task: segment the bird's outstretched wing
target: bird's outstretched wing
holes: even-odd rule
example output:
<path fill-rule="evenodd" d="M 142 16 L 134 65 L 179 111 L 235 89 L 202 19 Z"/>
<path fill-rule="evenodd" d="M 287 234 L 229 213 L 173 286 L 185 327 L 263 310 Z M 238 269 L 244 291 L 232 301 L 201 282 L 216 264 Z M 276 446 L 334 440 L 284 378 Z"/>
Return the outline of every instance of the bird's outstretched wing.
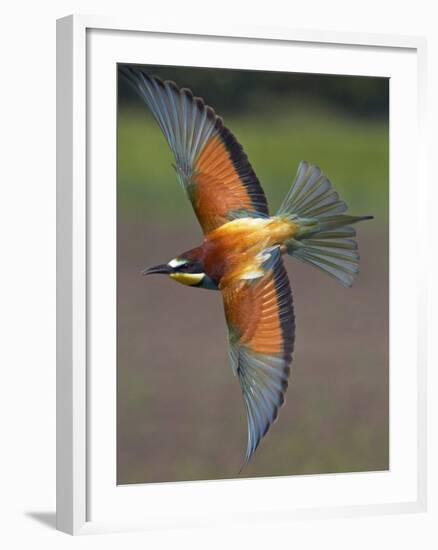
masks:
<path fill-rule="evenodd" d="M 194 96 L 189 89 L 180 89 L 171 81 L 162 82 L 159 78 L 149 76 L 141 70 L 121 65 L 121 71 L 148 106 L 165 136 L 175 158 L 175 168 L 179 179 L 186 191 L 205 234 L 224 224 L 241 211 L 250 216 L 256 214 L 268 215 L 267 201 L 262 188 L 241 146 L 230 131 L 224 126 L 221 118 L 217 116 L 212 108 L 206 105 L 202 99 Z"/>
<path fill-rule="evenodd" d="M 292 297 L 288 277 L 278 247 L 270 250 L 267 261 L 263 267 L 265 275 L 255 280 L 236 280 L 222 289 L 225 311 L 229 332 L 230 354 L 233 370 L 238 375 L 245 405 L 248 429 L 248 442 L 246 456 L 246 464 L 251 459 L 260 441 L 276 418 L 284 399 L 284 395 L 287 389 L 293 350 L 295 326 Z"/>

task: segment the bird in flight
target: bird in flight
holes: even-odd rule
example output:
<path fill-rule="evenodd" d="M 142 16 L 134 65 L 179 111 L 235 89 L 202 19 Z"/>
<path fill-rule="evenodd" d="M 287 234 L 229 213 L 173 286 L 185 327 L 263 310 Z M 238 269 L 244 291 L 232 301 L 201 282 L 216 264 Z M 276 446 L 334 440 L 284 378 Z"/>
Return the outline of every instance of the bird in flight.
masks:
<path fill-rule="evenodd" d="M 347 207 L 320 169 L 305 162 L 301 162 L 291 188 L 276 214 L 270 216 L 264 191 L 242 147 L 214 110 L 187 88 L 180 88 L 171 81 L 163 81 L 136 68 L 121 65 L 121 71 L 149 108 L 165 137 L 174 156 L 176 174 L 191 203 L 204 234 L 202 245 L 177 255 L 167 263 L 146 269 L 142 274 L 165 274 L 179 283 L 194 287 L 221 291 L 229 337 L 229 353 L 232 369 L 239 380 L 247 418 L 248 438 L 244 465 L 249 462 L 260 442 L 276 419 L 287 389 L 294 344 L 295 322 L 292 295 L 282 256 L 287 255 L 307 263 L 323 271 L 344 286 L 351 286 L 358 271 L 359 257 L 353 224 L 373 217 L 346 215 Z"/>

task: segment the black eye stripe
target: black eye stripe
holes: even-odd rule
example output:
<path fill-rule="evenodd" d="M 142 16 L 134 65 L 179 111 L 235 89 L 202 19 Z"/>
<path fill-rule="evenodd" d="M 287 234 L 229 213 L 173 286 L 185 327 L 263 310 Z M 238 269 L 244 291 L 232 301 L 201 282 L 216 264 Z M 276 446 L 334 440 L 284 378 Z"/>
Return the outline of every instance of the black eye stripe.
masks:
<path fill-rule="evenodd" d="M 190 263 L 179 266 L 177 269 L 178 272 L 187 273 L 200 273 L 204 272 L 202 267 L 199 263 L 195 262 L 196 263 Z"/>

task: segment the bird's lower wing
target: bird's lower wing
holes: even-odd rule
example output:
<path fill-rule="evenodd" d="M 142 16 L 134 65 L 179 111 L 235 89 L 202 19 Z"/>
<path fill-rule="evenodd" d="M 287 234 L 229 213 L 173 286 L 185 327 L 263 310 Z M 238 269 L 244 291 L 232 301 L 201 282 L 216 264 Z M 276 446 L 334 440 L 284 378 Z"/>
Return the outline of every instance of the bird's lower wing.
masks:
<path fill-rule="evenodd" d="M 164 135 L 174 155 L 176 172 L 191 201 L 197 217 L 205 234 L 222 225 L 241 212 L 247 215 L 268 215 L 267 201 L 262 188 L 241 146 L 230 131 L 224 126 L 221 118 L 217 116 L 212 108 L 206 105 L 202 99 L 194 96 L 190 90 L 184 88 L 180 89 L 171 81 L 162 82 L 159 78 L 150 76 L 138 69 L 122 66 L 121 71 L 149 107 Z"/>
<path fill-rule="evenodd" d="M 246 456 L 246 464 L 250 460 L 261 440 L 278 415 L 278 411 L 284 400 L 284 395 L 287 389 L 293 350 L 295 328 L 292 295 L 287 274 L 278 247 L 269 252 L 269 256 L 263 265 L 264 275 L 256 280 L 237 280 L 222 289 L 226 319 L 228 324 L 229 333 L 230 355 L 234 372 L 238 374 L 246 411 L 248 430 L 248 442 Z"/>

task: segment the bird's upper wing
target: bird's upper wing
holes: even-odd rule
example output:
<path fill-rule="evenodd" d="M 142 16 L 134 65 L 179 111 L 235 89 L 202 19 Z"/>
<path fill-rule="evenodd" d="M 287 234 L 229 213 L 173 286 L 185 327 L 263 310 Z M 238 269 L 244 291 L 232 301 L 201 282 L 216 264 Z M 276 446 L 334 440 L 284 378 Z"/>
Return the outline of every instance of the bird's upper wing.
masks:
<path fill-rule="evenodd" d="M 226 317 L 229 331 L 230 355 L 234 372 L 238 375 L 246 409 L 248 429 L 248 442 L 246 456 L 246 463 L 250 460 L 260 441 L 276 418 L 287 388 L 293 349 L 295 327 L 292 296 L 288 278 L 278 247 L 268 251 L 268 257 L 263 266 L 264 276 L 254 280 L 239 279 L 227 284 L 222 290 Z"/>
<path fill-rule="evenodd" d="M 268 215 L 267 201 L 262 188 L 241 146 L 230 131 L 224 126 L 221 118 L 217 116 L 212 108 L 205 105 L 202 99 L 194 96 L 189 89 L 180 89 L 172 82 L 149 76 L 141 70 L 122 66 L 122 72 L 149 107 L 167 140 L 175 159 L 175 168 L 179 179 L 186 191 L 205 234 L 227 222 L 234 213 L 244 211 L 246 215 L 259 214 Z"/>

